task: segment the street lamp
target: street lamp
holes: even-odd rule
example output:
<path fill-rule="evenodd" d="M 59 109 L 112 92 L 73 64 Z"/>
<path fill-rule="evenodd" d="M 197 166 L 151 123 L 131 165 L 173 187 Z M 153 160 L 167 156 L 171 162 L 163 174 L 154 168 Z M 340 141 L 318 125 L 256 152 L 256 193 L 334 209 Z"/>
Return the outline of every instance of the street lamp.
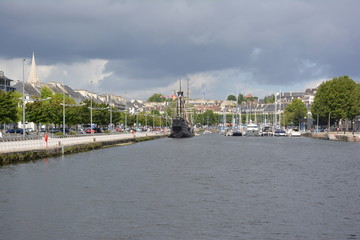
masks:
<path fill-rule="evenodd" d="M 110 132 L 112 129 L 112 114 L 113 110 L 111 108 L 109 109 L 110 115 Z"/>
<path fill-rule="evenodd" d="M 25 139 L 25 133 L 26 135 L 25 128 L 25 95 L 24 84 L 25 86 L 24 77 L 24 63 L 26 59 L 23 59 L 23 87 L 22 91 L 23 95 L 22 101 L 23 109 L 22 108 L 23 112 L 23 135 Z"/>
<path fill-rule="evenodd" d="M 90 108 L 89 106 L 90 110 L 91 115 L 90 113 L 91 117 L 90 115 L 91 118 L 91 122 L 90 133 L 93 134 L 92 127 L 92 119 L 93 121 L 92 116 L 92 111 L 93 109 L 96 110 L 105 110 L 110 108 L 111 107 L 101 108 L 94 108 L 92 107 L 92 103 Z"/>
<path fill-rule="evenodd" d="M 91 103 L 90 104 L 90 122 L 91 120 L 90 125 L 90 134 L 93 134 L 92 127 L 93 123 L 92 122 L 92 93 L 90 96 Z M 93 82 L 91 79 L 91 91 L 92 89 L 92 82 Z"/>
<path fill-rule="evenodd" d="M 316 131 L 318 134 L 319 130 L 319 115 L 317 112 L 317 127 Z"/>
<path fill-rule="evenodd" d="M 155 128 L 155 115 L 153 115 L 153 131 Z"/>
<path fill-rule="evenodd" d="M 145 116 L 145 123 L 143 127 L 145 127 L 146 129 L 147 125 L 147 114 L 143 114 L 137 113 L 137 115 Z"/>
<path fill-rule="evenodd" d="M 138 113 L 136 113 L 136 128 L 138 129 L 139 128 L 138 117 Z"/>
<path fill-rule="evenodd" d="M 65 104 L 65 100 L 64 103 L 61 103 L 59 104 L 63 106 L 63 136 L 65 136 L 65 118 L 66 120 L 65 116 L 66 112 L 65 111 L 65 106 L 81 106 L 85 105 L 85 103 L 79 104 Z"/>

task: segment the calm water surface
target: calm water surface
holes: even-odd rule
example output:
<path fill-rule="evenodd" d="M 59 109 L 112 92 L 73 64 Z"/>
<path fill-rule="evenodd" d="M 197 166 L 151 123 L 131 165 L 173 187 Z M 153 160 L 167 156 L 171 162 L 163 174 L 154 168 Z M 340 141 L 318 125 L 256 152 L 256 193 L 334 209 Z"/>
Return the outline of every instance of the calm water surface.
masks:
<path fill-rule="evenodd" d="M 156 240 L 167 239 L 306 239 L 360 239 L 360 144 L 325 141 L 308 138 L 274 138 L 226 137 L 218 135 L 206 135 L 189 139 L 164 139 L 105 149 L 0 168 L 0 239 L 55 240 L 60 239 L 73 240 L 106 239 Z"/>

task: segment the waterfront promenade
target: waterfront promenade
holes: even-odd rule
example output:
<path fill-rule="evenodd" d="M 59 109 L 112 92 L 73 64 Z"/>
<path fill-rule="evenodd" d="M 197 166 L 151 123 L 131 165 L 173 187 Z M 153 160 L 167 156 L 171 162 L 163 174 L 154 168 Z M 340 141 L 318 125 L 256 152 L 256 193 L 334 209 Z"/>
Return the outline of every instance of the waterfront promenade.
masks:
<path fill-rule="evenodd" d="M 21 138 L 17 138 L 16 141 L 0 141 L 0 153 L 11 153 L 28 151 L 35 150 L 41 150 L 61 147 L 63 146 L 65 147 L 74 145 L 94 143 L 98 143 L 110 141 L 117 141 L 136 138 L 162 136 L 166 135 L 166 133 L 158 132 L 136 132 L 134 135 L 130 133 L 101 134 L 87 135 L 81 135 L 62 137 L 53 137 L 49 136 L 47 143 L 44 137 L 37 139 L 30 139 L 22 140 Z"/>
<path fill-rule="evenodd" d="M 305 132 L 307 133 L 302 133 L 302 136 L 316 138 L 329 140 L 334 141 L 354 142 L 360 142 L 360 133 L 358 132 L 354 133 L 348 132 L 345 133 L 341 132 L 329 132 L 331 133 L 326 132 L 322 132 L 318 133 L 314 132 Z"/>

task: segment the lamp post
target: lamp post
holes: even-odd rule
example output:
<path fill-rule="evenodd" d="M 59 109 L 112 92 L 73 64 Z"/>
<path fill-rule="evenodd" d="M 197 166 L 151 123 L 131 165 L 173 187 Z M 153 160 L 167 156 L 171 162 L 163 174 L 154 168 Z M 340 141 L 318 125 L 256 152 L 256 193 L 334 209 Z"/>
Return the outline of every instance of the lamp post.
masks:
<path fill-rule="evenodd" d="M 74 106 L 72 107 L 77 106 L 81 106 L 85 105 L 85 103 L 79 104 L 65 104 L 65 100 L 64 103 L 61 103 L 59 104 L 63 106 L 63 134 L 65 137 L 65 114 L 66 114 L 65 110 L 65 106 Z"/>
<path fill-rule="evenodd" d="M 92 108 L 93 110 L 92 105 L 92 94 L 90 94 L 90 101 L 91 99 L 90 106 L 90 134 L 93 134 L 92 127 L 93 123 L 92 122 L 92 116 L 93 118 L 92 113 Z M 91 81 L 91 90 L 92 88 L 92 79 Z"/>
<path fill-rule="evenodd" d="M 136 113 L 136 128 L 139 128 L 138 117 L 138 113 Z"/>
<path fill-rule="evenodd" d="M 155 115 L 153 115 L 153 131 L 155 128 Z"/>
<path fill-rule="evenodd" d="M 92 111 L 93 109 L 96 110 L 106 110 L 110 108 L 111 107 L 101 108 L 93 108 L 92 105 L 91 103 L 91 107 L 88 108 L 90 108 L 91 118 L 91 126 L 90 133 L 93 134 L 92 127 Z"/>
<path fill-rule="evenodd" d="M 24 63 L 26 59 L 23 59 L 23 87 L 22 91 L 23 95 L 22 100 L 23 120 L 23 135 L 25 139 L 26 130 L 25 132 L 25 95 L 24 84 L 25 86 L 24 77 Z"/>
<path fill-rule="evenodd" d="M 65 88 L 63 91 L 63 136 L 65 136 L 65 90 L 64 92 Z M 63 82 L 63 89 L 64 87 L 64 80 Z"/>
<path fill-rule="evenodd" d="M 319 115 L 317 112 L 317 127 L 316 132 L 319 132 Z"/>
<path fill-rule="evenodd" d="M 113 110 L 111 109 L 109 109 L 110 115 L 110 132 L 112 129 L 112 114 Z"/>
<path fill-rule="evenodd" d="M 125 129 L 127 129 L 127 111 L 124 111 L 125 115 Z"/>

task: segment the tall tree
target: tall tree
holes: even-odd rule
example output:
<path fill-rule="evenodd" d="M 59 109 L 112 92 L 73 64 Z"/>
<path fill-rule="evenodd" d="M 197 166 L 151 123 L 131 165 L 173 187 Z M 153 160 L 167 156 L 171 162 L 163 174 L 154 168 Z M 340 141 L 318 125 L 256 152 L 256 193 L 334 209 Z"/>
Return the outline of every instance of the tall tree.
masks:
<path fill-rule="evenodd" d="M 230 94 L 229 96 L 228 94 L 227 100 L 236 101 L 236 99 L 237 101 L 236 96 Z"/>
<path fill-rule="evenodd" d="M 52 91 L 49 87 L 45 86 L 46 87 L 41 88 L 40 95 L 41 95 L 41 99 L 45 99 L 46 98 L 51 97 L 53 96 L 53 92 Z"/>
<path fill-rule="evenodd" d="M 267 99 L 267 103 L 274 103 L 275 101 L 275 95 L 273 94 L 270 96 L 264 97 Z"/>
<path fill-rule="evenodd" d="M 315 116 L 319 115 L 320 118 L 325 119 L 330 115 L 330 118 L 338 121 L 341 119 L 347 119 L 352 120 L 356 116 L 360 114 L 359 105 L 360 105 L 359 94 L 359 84 L 358 84 L 347 76 L 341 76 L 343 77 L 333 78 L 332 80 L 324 82 L 318 87 L 314 100 L 311 111 L 314 117 Z"/>
<path fill-rule="evenodd" d="M 287 122 L 287 124 L 292 124 L 297 125 L 299 124 L 299 120 L 302 119 L 307 116 L 307 108 L 305 104 L 303 103 L 301 99 L 295 99 L 290 103 L 292 104 L 287 105 L 285 109 L 285 118 Z"/>
<path fill-rule="evenodd" d="M 7 124 L 12 122 L 16 122 L 19 120 L 19 116 L 18 112 L 20 100 L 19 101 L 19 96 L 20 95 L 15 92 L 4 92 L 0 90 L 0 123 L 5 123 Z"/>
<path fill-rule="evenodd" d="M 239 94 L 238 97 L 238 104 L 240 104 L 240 105 L 245 101 L 244 96 L 243 94 Z"/>
<path fill-rule="evenodd" d="M 146 100 L 148 101 L 146 102 L 164 102 L 165 100 L 165 99 L 162 94 L 156 93 L 154 94 Z"/>

